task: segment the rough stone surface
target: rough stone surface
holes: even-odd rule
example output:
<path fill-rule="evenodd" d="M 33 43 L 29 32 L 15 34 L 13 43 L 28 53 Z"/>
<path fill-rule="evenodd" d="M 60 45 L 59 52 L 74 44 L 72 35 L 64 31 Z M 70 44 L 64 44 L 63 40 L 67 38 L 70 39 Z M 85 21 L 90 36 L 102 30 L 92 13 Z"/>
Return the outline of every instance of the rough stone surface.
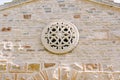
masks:
<path fill-rule="evenodd" d="M 1 9 L 0 14 L 0 49 L 0 80 L 119 80 L 120 78 L 120 63 L 119 65 L 120 59 L 120 32 L 120 8 L 117 8 L 96 3 L 86 0 L 31 0 L 23 4 L 5 9 Z M 49 23 L 60 19 L 64 19 L 72 23 L 78 28 L 79 32 L 79 42 L 76 47 L 75 49 L 68 53 L 63 55 L 57 55 L 53 54 L 45 49 L 41 42 L 41 35 L 43 28 L 47 26 Z"/>

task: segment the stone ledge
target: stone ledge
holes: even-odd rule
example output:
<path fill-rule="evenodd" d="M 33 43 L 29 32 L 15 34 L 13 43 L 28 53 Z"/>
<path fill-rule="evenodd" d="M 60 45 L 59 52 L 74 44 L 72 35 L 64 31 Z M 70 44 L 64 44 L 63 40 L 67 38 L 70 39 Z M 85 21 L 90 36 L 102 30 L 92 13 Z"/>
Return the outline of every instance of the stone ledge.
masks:
<path fill-rule="evenodd" d="M 30 3 L 28 2 L 37 1 L 35 0 L 18 0 L 16 1 L 10 2 L 3 5 L 0 5 L 0 11 L 8 9 L 16 6 L 21 5 L 25 3 Z M 120 4 L 118 3 L 114 3 L 113 1 L 109 0 L 87 0 L 90 1 L 102 4 L 115 7 L 118 8 L 120 8 Z"/>
<path fill-rule="evenodd" d="M 119 3 L 115 3 L 111 0 L 88 0 L 91 1 L 102 4 L 107 5 L 113 7 L 111 6 L 118 8 L 120 8 L 120 4 Z"/>
<path fill-rule="evenodd" d="M 32 1 L 36 1 L 34 0 L 18 0 L 20 1 L 16 1 L 10 2 L 6 4 L 0 6 L 0 11 L 8 9 L 22 4 L 31 2 Z"/>

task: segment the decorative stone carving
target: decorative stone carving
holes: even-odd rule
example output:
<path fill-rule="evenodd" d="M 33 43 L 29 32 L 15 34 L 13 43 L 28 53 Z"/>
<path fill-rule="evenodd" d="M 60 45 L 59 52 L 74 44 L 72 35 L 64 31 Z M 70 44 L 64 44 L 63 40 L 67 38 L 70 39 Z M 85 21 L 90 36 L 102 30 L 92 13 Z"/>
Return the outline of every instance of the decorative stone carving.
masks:
<path fill-rule="evenodd" d="M 50 24 L 46 27 L 44 29 L 42 33 L 41 40 L 42 38 L 42 42 L 45 48 L 51 52 L 59 54 L 66 53 L 72 50 L 77 45 L 79 38 L 79 33 L 75 25 L 71 23 L 64 20 L 59 20 Z"/>

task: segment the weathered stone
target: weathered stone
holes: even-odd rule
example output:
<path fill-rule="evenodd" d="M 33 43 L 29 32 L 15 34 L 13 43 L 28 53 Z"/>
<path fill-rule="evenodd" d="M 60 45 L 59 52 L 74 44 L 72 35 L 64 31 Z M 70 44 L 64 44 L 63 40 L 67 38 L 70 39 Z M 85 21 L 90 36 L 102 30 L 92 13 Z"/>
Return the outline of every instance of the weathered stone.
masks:
<path fill-rule="evenodd" d="M 40 70 L 40 64 L 34 63 L 30 63 L 32 64 L 28 64 L 28 71 L 33 71 L 31 72 L 38 71 Z"/>
<path fill-rule="evenodd" d="M 47 68 L 55 66 L 55 63 L 44 63 L 44 67 Z"/>
<path fill-rule="evenodd" d="M 119 65 L 120 48 L 120 5 L 115 3 L 111 0 L 13 0 L 15 1 L 0 6 L 0 63 L 0 80 L 50 80 L 88 80 L 120 80 L 120 63 Z M 43 28 L 47 27 L 51 23 L 59 20 L 65 20 L 75 25 L 79 32 L 79 40 L 76 46 L 72 45 L 75 48 L 67 52 L 65 52 L 66 54 L 59 55 L 51 54 L 52 52 L 44 48 L 41 38 Z M 75 34 L 75 32 L 71 33 L 69 32 L 63 36 Z M 68 44 L 69 40 L 73 41 L 70 39 L 66 39 L 64 36 L 66 44 Z M 46 37 L 50 36 L 54 36 L 54 34 L 47 34 Z M 57 34 L 62 37 L 60 30 Z M 56 42 L 61 42 L 58 38 Z M 51 43 L 52 40 L 47 40 Z M 18 62 L 21 62 L 18 67 Z M 11 43 L 5 43 L 9 41 Z M 62 45 L 59 45 L 59 49 Z M 21 64 L 25 62 L 25 65 Z M 62 33 L 65 33 L 66 29 L 65 31 Z M 53 42 L 55 42 L 54 40 L 53 38 Z M 68 29 L 72 30 L 71 28 Z"/>
<path fill-rule="evenodd" d="M 74 14 L 74 18 L 79 19 L 80 17 L 79 13 L 78 15 L 77 13 L 75 16 Z"/>

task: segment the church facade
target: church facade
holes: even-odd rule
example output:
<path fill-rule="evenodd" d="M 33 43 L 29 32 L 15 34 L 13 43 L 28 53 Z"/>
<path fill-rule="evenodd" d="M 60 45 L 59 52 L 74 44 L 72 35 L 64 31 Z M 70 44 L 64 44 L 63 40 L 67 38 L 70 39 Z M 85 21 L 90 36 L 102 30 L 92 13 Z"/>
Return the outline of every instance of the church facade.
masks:
<path fill-rule="evenodd" d="M 0 6 L 0 37 L 1 35 L 0 42 L 0 80 L 119 80 L 120 78 L 120 32 L 120 4 L 115 3 L 110 0 L 53 0 L 17 0 Z"/>

